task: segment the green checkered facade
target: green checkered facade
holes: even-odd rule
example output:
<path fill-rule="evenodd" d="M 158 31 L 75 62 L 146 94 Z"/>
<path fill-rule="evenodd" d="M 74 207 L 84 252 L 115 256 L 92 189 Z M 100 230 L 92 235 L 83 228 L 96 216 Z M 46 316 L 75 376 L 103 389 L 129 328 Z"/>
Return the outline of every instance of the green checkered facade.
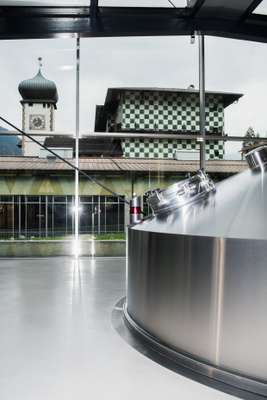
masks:
<path fill-rule="evenodd" d="M 199 132 L 199 97 L 197 93 L 182 93 L 154 91 L 150 91 L 146 92 L 129 90 L 124 92 L 120 99 L 116 114 L 109 121 L 109 130 L 128 131 L 155 132 L 155 139 L 148 140 L 132 139 L 122 140 L 122 144 L 123 152 L 125 157 L 142 158 L 168 158 L 172 159 L 176 151 L 196 151 L 200 148 L 196 142 L 156 139 L 157 132 L 170 132 L 195 133 Z M 224 108 L 222 96 L 209 94 L 206 97 L 206 133 L 222 134 L 224 130 Z M 224 156 L 224 142 L 207 142 L 206 149 L 207 159 L 222 159 Z"/>
<path fill-rule="evenodd" d="M 177 131 L 194 132 L 199 131 L 199 95 L 190 93 L 182 95 L 178 93 L 148 92 L 147 93 L 126 91 L 125 92 L 118 118 L 121 118 L 121 126 L 122 130 L 155 131 Z M 206 99 L 206 128 L 207 132 L 215 132 L 213 131 L 223 132 L 224 126 L 224 110 L 222 98 L 212 95 L 208 95 Z"/>
<path fill-rule="evenodd" d="M 188 142 L 190 141 L 178 140 L 176 141 L 164 139 L 125 139 L 122 144 L 124 156 L 127 158 L 160 158 L 164 159 L 168 158 L 173 159 L 177 151 L 184 152 L 194 152 L 199 151 L 199 144 L 194 141 Z M 223 158 L 224 154 L 224 141 L 214 142 L 210 142 L 206 141 L 206 153 L 207 159 L 219 159 Z"/>

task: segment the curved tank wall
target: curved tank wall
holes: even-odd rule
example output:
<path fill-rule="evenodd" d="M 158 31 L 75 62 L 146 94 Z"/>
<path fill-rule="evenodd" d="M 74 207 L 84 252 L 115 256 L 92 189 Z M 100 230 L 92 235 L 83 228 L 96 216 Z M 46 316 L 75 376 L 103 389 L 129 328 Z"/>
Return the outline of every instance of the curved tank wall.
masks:
<path fill-rule="evenodd" d="M 170 213 L 153 217 L 129 229 L 127 280 L 127 313 L 140 328 L 157 341 L 174 350 L 211 366 L 236 374 L 238 385 L 242 386 L 241 375 L 253 383 L 253 392 L 267 396 L 267 348 L 266 344 L 267 330 L 267 231 L 266 223 L 267 175 L 263 172 L 258 174 L 249 170 L 217 185 L 215 194 L 209 194 L 206 198 Z M 251 389 L 245 383 L 245 389 Z"/>
<path fill-rule="evenodd" d="M 267 240 L 267 225 L 265 222 L 267 219 L 267 172 L 260 173 L 254 172 L 248 169 L 244 172 L 227 179 L 216 185 L 216 192 L 212 192 L 200 201 L 196 202 L 192 202 L 170 213 L 156 216 L 146 220 L 132 228 L 137 230 L 144 231 L 179 234 L 234 238 L 253 239 L 263 239 Z"/>

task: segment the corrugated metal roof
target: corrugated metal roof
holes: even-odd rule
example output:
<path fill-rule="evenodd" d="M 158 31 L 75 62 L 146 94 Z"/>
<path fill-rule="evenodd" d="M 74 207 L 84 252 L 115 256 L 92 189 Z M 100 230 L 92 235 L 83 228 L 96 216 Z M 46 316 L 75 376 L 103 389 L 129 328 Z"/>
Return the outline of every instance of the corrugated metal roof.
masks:
<path fill-rule="evenodd" d="M 195 172 L 199 167 L 199 161 L 180 161 L 172 160 L 144 159 L 110 158 L 80 158 L 80 168 L 85 171 L 100 172 L 106 171 L 115 172 L 119 172 L 123 171 L 128 172 L 160 172 Z M 0 172 L 15 171 L 69 171 L 73 169 L 61 161 L 53 161 L 41 158 L 25 157 L 0 157 Z M 223 160 L 221 161 L 207 161 L 207 172 L 214 173 L 237 173 L 247 169 L 247 163 L 244 161 L 233 161 Z"/>

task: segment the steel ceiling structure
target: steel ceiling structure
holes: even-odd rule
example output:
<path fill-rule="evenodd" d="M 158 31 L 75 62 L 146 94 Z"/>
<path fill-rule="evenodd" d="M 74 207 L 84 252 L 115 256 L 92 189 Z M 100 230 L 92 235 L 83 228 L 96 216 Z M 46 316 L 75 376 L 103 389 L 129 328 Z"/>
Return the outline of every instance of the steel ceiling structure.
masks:
<path fill-rule="evenodd" d="M 267 42 L 267 16 L 252 13 L 263 0 L 187 0 L 187 7 L 181 8 L 125 7 L 107 7 L 99 6 L 98 0 L 88 0 L 88 6 L 38 6 L 24 2 L 0 2 L 0 39 L 11 39 L 57 37 L 108 37 L 131 36 L 155 36 L 178 35 L 190 35 L 197 31 L 207 35 L 226 37 L 254 41 Z"/>

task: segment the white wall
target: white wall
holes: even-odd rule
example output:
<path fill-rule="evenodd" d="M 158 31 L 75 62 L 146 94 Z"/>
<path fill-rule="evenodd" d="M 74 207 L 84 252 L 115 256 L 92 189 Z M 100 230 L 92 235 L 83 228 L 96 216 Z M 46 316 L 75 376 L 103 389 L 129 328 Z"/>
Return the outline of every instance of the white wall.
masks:
<path fill-rule="evenodd" d="M 23 107 L 22 114 L 22 129 L 27 133 L 32 134 L 30 133 L 41 135 L 33 137 L 43 144 L 46 137 L 44 133 L 53 132 L 55 128 L 55 110 L 53 104 L 33 103 L 31 107 L 29 103 L 25 103 L 21 106 Z M 23 145 L 23 155 L 33 157 L 39 157 L 41 147 L 29 139 L 24 138 Z M 36 130 L 30 129 L 30 115 L 40 115 L 44 116 L 45 120 L 45 129 Z"/>

